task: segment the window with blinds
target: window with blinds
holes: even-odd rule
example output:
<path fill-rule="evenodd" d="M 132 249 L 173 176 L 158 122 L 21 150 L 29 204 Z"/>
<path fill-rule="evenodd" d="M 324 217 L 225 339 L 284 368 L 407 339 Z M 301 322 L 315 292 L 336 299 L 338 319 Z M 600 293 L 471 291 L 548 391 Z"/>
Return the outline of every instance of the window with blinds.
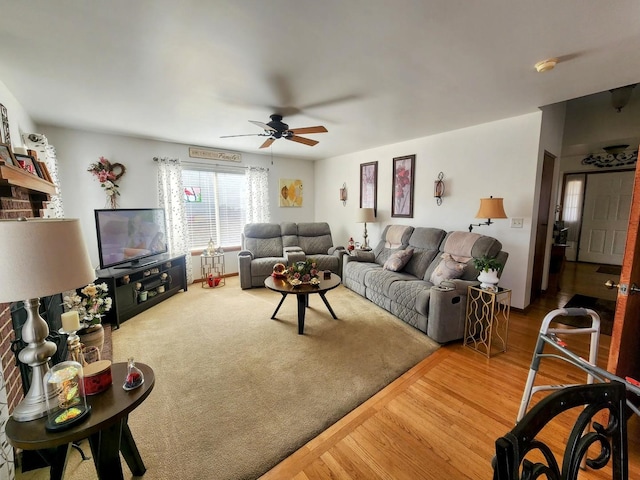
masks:
<path fill-rule="evenodd" d="M 246 218 L 246 208 L 245 175 L 243 171 L 233 172 L 208 168 L 204 166 L 183 164 L 183 171 L 182 175 L 185 192 L 190 249 L 205 249 L 211 237 L 217 246 L 228 247 L 239 246 L 241 242 L 241 234 Z"/>

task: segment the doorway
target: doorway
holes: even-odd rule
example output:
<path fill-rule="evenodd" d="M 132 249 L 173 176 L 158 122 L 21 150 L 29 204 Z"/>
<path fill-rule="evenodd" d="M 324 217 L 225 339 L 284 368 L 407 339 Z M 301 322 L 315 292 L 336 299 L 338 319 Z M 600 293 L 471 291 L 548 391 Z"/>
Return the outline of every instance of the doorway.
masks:
<path fill-rule="evenodd" d="M 532 302 L 541 296 L 544 267 L 544 263 L 548 234 L 548 228 L 549 214 L 551 202 L 551 195 L 553 187 L 553 179 L 554 165 L 556 157 L 545 150 L 544 154 L 541 180 L 540 197 L 538 205 L 537 223 L 535 239 L 535 243 L 530 300 Z"/>
<path fill-rule="evenodd" d="M 562 200 L 562 226 L 567 229 L 566 254 L 567 260 L 612 265 L 622 265 L 630 211 L 634 179 L 634 170 L 601 172 L 566 174 L 564 178 Z"/>

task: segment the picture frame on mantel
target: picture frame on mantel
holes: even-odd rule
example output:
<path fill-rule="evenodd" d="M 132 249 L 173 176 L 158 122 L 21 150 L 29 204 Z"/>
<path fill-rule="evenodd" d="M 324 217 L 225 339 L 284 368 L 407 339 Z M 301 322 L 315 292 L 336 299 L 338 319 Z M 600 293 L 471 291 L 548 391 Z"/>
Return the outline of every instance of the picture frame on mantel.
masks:
<path fill-rule="evenodd" d="M 4 143 L 0 143 L 0 162 L 4 164 L 14 166 L 18 166 L 10 145 Z"/>
<path fill-rule="evenodd" d="M 393 174 L 392 197 L 392 217 L 396 217 L 413 218 L 414 187 L 415 153 L 414 155 L 393 158 Z"/>
<path fill-rule="evenodd" d="M 378 161 L 360 164 L 360 208 L 373 208 L 375 213 L 377 214 L 377 187 L 378 165 Z"/>

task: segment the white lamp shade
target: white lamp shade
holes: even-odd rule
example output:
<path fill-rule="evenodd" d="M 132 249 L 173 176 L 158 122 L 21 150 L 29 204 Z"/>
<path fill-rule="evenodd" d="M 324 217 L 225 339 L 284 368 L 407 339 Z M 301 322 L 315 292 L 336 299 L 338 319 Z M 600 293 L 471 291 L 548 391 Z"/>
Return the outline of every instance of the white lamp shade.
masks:
<path fill-rule="evenodd" d="M 476 218 L 490 219 L 507 218 L 503 205 L 503 198 L 484 198 L 480 199 L 481 203 Z"/>
<path fill-rule="evenodd" d="M 357 223 L 372 223 L 376 222 L 375 211 L 373 208 L 363 208 L 359 209 L 358 214 Z"/>
<path fill-rule="evenodd" d="M 88 254 L 78 219 L 30 219 L 26 220 L 0 220 L 0 303 L 5 303 L 52 295 L 84 286 L 94 281 L 96 276 Z"/>

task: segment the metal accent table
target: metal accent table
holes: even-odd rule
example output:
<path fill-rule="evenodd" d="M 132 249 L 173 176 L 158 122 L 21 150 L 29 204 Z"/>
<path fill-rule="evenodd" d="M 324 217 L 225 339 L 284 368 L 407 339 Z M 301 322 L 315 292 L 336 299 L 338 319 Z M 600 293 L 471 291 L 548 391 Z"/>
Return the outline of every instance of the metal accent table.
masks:
<path fill-rule="evenodd" d="M 497 291 L 483 289 L 478 286 L 469 286 L 468 290 L 463 345 L 481 353 L 488 358 L 497 353 L 506 352 L 507 348 L 508 325 L 511 301 L 511 289 L 498 287 Z M 499 342 L 497 349 L 494 341 Z"/>
<path fill-rule="evenodd" d="M 204 253 L 200 255 L 201 267 L 201 273 L 202 277 L 201 288 L 212 288 L 225 285 L 225 260 L 224 253 L 216 253 L 209 255 Z M 208 282 L 209 275 L 212 275 L 213 279 L 219 278 L 218 283 L 210 286 Z"/>
<path fill-rule="evenodd" d="M 91 407 L 91 413 L 85 421 L 64 431 L 58 432 L 46 432 L 45 427 L 46 417 L 26 422 L 16 422 L 11 416 L 6 425 L 6 436 L 12 446 L 26 450 L 40 450 L 51 467 L 50 476 L 51 480 L 62 480 L 71 443 L 88 437 L 96 470 L 100 480 L 124 480 L 120 455 L 121 452 L 133 475 L 140 476 L 144 474 L 146 469 L 136 445 L 128 425 L 128 415 L 144 401 L 152 391 L 155 381 L 154 373 L 150 366 L 140 363 L 135 364 L 143 372 L 144 382 L 140 387 L 127 392 L 121 387 L 127 374 L 127 362 L 121 362 L 112 364 L 113 385 L 104 392 L 86 397 Z"/>

